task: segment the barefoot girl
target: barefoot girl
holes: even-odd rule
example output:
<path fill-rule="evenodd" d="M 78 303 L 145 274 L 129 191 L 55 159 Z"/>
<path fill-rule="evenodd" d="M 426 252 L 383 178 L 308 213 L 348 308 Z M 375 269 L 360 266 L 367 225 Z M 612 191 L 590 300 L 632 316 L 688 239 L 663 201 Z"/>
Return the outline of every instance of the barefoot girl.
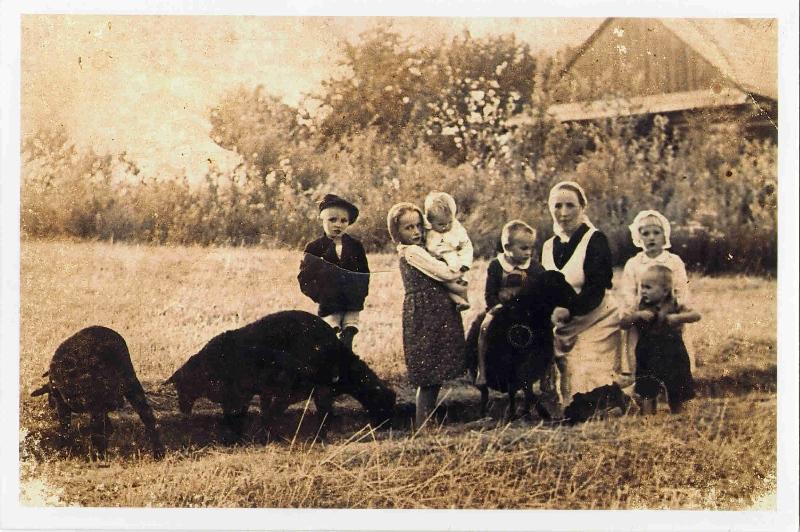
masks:
<path fill-rule="evenodd" d="M 424 247 L 424 236 L 423 213 L 417 206 L 405 202 L 394 205 L 388 212 L 387 223 L 390 236 L 397 245 L 400 272 L 405 291 L 402 314 L 404 355 L 410 382 L 417 387 L 415 425 L 419 429 L 434 412 L 438 393 L 443 382 L 460 376 L 464 369 L 464 330 L 459 311 L 444 283 L 456 280 L 462 273 L 453 271 L 443 262 L 433 257 Z"/>

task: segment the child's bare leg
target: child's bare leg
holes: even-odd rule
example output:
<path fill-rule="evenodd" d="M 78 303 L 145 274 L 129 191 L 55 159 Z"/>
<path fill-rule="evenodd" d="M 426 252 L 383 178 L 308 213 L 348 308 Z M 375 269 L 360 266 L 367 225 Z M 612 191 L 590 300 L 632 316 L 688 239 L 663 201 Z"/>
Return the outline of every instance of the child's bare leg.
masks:
<path fill-rule="evenodd" d="M 560 374 L 560 392 L 562 400 L 562 404 L 565 406 L 569 405 L 572 399 L 571 386 L 571 369 L 567 355 L 555 356 L 555 362 Z"/>
<path fill-rule="evenodd" d="M 439 385 L 418 386 L 416 397 L 416 408 L 415 417 L 416 429 L 420 430 L 426 423 L 430 423 L 429 418 L 432 417 L 436 407 L 436 401 L 440 387 Z"/>
<path fill-rule="evenodd" d="M 462 278 L 457 280 L 445 283 L 445 285 L 448 289 L 450 299 L 455 302 L 459 310 L 463 311 L 469 308 L 470 306 L 468 299 L 468 285 Z"/>
<path fill-rule="evenodd" d="M 488 348 L 487 341 L 487 331 L 497 311 L 502 305 L 495 305 L 486 315 L 481 325 L 480 332 L 478 339 L 478 370 L 475 383 L 476 386 L 484 386 L 487 384 L 486 377 L 487 368 L 486 367 L 486 356 Z"/>
<path fill-rule="evenodd" d="M 326 316 L 322 316 L 323 321 L 324 321 L 333 328 L 337 335 L 342 331 L 342 326 L 343 312 L 337 312 Z"/>

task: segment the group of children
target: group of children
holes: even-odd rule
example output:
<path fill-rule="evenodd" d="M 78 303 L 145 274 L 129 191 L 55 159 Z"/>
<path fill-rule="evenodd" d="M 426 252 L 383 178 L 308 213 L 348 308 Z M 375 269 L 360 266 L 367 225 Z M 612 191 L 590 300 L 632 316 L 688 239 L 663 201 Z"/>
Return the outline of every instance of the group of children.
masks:
<path fill-rule="evenodd" d="M 658 211 L 648 210 L 639 213 L 629 227 L 633 243 L 643 250 L 627 261 L 624 269 L 619 301 L 619 326 L 627 332 L 626 351 L 636 356 L 629 364 L 635 366 L 634 392 L 639 398 L 642 414 L 655 413 L 659 394 L 664 388 L 671 412 L 680 413 L 685 402 L 693 397 L 692 362 L 682 337 L 682 325 L 700 320 L 700 315 L 689 307 L 686 270 L 681 258 L 670 252 L 670 223 Z M 352 348 L 353 338 L 358 331 L 358 319 L 368 292 L 369 268 L 365 251 L 360 242 L 346 233 L 348 226 L 355 222 L 359 213 L 355 205 L 336 195 L 327 194 L 319 205 L 323 236 L 307 245 L 298 276 L 301 291 L 319 305 L 318 314 L 337 331 L 342 341 Z M 504 305 L 515 298 L 528 279 L 537 276 L 545 270 L 534 258 L 535 229 L 521 220 L 512 220 L 503 227 L 501 234 L 502 251 L 488 264 L 485 294 L 487 309 L 478 316 L 468 334 L 478 336 L 477 385 L 485 384 L 486 366 L 486 348 L 481 339 L 492 318 Z M 454 199 L 445 192 L 431 192 L 424 200 L 425 249 L 434 257 L 445 263 L 458 279 L 445 283 L 450 298 L 461 312 L 469 308 L 468 285 L 464 275 L 472 267 L 473 247 L 465 229 L 456 219 L 457 209 Z"/>

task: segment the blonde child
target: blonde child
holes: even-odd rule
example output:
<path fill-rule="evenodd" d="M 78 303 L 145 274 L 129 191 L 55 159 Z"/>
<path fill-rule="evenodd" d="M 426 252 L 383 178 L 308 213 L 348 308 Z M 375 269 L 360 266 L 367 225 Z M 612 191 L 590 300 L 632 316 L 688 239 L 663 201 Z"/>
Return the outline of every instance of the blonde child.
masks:
<path fill-rule="evenodd" d="M 673 284 L 673 296 L 679 303 L 689 306 L 690 302 L 688 283 L 685 265 L 679 256 L 666 250 L 671 247 L 670 237 L 671 231 L 669 221 L 657 210 L 644 210 L 637 214 L 629 228 L 634 245 L 642 250 L 636 255 L 628 260 L 624 268 L 621 284 L 619 307 L 622 315 L 635 311 L 641 300 L 640 288 L 643 274 L 652 265 L 659 264 L 667 266 L 672 272 Z M 635 365 L 634 356 L 638 333 L 634 328 L 627 331 L 625 346 L 626 355 L 622 359 L 624 373 L 631 373 Z M 694 358 L 690 351 L 690 366 L 694 371 Z"/>
<path fill-rule="evenodd" d="M 636 360 L 636 378 L 634 390 L 641 399 L 641 414 L 655 414 L 657 398 L 663 386 L 666 392 L 671 413 L 680 413 L 685 402 L 694 397 L 693 382 L 688 353 L 682 337 L 682 324 L 699 321 L 700 315 L 677 301 L 674 296 L 673 271 L 665 264 L 652 264 L 641 274 L 639 286 L 640 301 L 636 309 L 625 314 L 620 321 L 620 326 L 624 328 L 635 327 L 639 334 L 635 350 Z"/>
<path fill-rule="evenodd" d="M 458 310 L 463 311 L 470 307 L 467 297 L 468 284 L 462 275 L 471 268 L 473 259 L 473 247 L 465 229 L 456 218 L 457 207 L 453 198 L 449 194 L 442 192 L 430 192 L 424 200 L 424 211 L 426 223 L 425 249 L 433 256 L 445 262 L 454 273 L 460 273 L 459 278 L 454 281 L 446 283 L 451 299 L 456 303 Z"/>
<path fill-rule="evenodd" d="M 423 248 L 425 231 L 422 210 L 412 204 L 403 202 L 392 206 L 387 215 L 387 225 L 390 236 L 397 246 L 400 273 L 404 289 L 402 320 L 403 347 L 408 379 L 417 388 L 416 399 L 416 428 L 422 428 L 432 417 L 437 405 L 437 399 L 442 383 L 459 376 L 464 371 L 464 331 L 461 317 L 444 284 L 455 280 L 459 275 Z"/>
<path fill-rule="evenodd" d="M 319 204 L 320 218 L 323 231 L 323 236 L 309 243 L 305 248 L 298 276 L 298 281 L 302 292 L 318 304 L 318 313 L 337 333 L 342 341 L 352 350 L 353 338 L 358 332 L 360 311 L 363 309 L 369 286 L 369 266 L 365 251 L 361 242 L 346 233 L 349 226 L 357 220 L 359 213 L 358 208 L 348 201 L 334 194 L 327 194 Z"/>
<path fill-rule="evenodd" d="M 485 291 L 486 311 L 476 317 L 469 331 L 467 342 L 468 346 L 477 345 L 477 372 L 475 383 L 479 387 L 486 384 L 486 355 L 485 334 L 493 318 L 504 305 L 515 298 L 525 284 L 542 273 L 544 269 L 533 257 L 534 246 L 536 239 L 536 231 L 522 220 L 512 220 L 504 225 L 501 232 L 501 243 L 503 251 L 496 256 L 488 265 Z"/>

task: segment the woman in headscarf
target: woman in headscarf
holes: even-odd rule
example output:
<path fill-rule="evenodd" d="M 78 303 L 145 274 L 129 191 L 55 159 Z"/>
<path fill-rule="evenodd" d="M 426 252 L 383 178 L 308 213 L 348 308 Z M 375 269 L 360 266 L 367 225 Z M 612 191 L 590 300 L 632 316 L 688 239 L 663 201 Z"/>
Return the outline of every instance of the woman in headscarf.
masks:
<path fill-rule="evenodd" d="M 550 191 L 548 205 L 553 221 L 554 236 L 544 243 L 541 258 L 544 269 L 560 271 L 578 295 L 568 308 L 559 307 L 554 310 L 556 365 L 559 374 L 554 384 L 560 394 L 562 406 L 569 407 L 575 394 L 600 391 L 592 396 L 607 399 L 607 391 L 617 400 L 622 396 L 618 384 L 622 372 L 628 368 L 622 368 L 622 339 L 617 308 L 610 293 L 612 285 L 612 256 L 606 236 L 595 227 L 586 215 L 587 196 L 579 184 L 569 181 L 557 183 Z"/>

